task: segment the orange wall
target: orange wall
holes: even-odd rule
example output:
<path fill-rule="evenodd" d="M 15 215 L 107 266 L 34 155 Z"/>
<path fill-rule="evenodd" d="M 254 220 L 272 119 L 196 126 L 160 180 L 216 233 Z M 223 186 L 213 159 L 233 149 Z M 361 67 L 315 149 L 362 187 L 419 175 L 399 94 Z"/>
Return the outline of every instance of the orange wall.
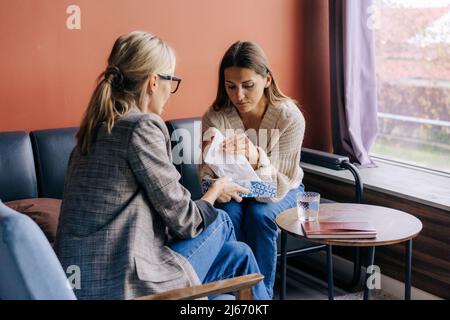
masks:
<path fill-rule="evenodd" d="M 313 65 L 302 67 L 303 63 L 313 63 L 323 37 L 319 37 L 319 45 L 314 45 L 317 32 L 321 32 L 317 25 L 324 27 L 324 21 L 316 21 L 313 15 L 321 12 L 328 0 L 166 0 L 162 1 L 140 0 L 1 0 L 0 23 L 0 71 L 0 131 L 36 129 L 75 126 L 79 124 L 98 75 L 105 67 L 106 60 L 115 38 L 120 34 L 135 30 L 146 30 L 159 35 L 176 49 L 178 62 L 176 74 L 183 79 L 180 89 L 171 99 L 164 115 L 165 119 L 200 116 L 215 97 L 218 65 L 223 54 L 230 44 L 239 39 L 247 39 L 257 41 L 266 52 L 284 92 L 301 102 L 305 113 L 317 108 L 316 98 L 321 104 L 328 103 L 322 92 L 317 92 L 318 85 L 310 85 L 311 78 L 323 82 L 324 67 L 319 62 L 319 76 Z M 66 25 L 66 7 L 76 3 L 81 9 L 81 30 L 67 30 Z M 314 14 L 306 16 L 305 11 Z"/>

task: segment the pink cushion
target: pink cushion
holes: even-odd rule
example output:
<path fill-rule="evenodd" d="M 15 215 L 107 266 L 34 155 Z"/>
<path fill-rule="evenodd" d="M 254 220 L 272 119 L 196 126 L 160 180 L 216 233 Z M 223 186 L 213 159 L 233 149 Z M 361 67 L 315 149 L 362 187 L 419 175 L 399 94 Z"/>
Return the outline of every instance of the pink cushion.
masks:
<path fill-rule="evenodd" d="M 16 200 L 8 202 L 4 204 L 12 209 L 28 216 L 39 226 L 51 244 L 55 241 L 58 223 L 61 204 L 61 199 L 41 198 L 33 198 L 31 199 Z"/>

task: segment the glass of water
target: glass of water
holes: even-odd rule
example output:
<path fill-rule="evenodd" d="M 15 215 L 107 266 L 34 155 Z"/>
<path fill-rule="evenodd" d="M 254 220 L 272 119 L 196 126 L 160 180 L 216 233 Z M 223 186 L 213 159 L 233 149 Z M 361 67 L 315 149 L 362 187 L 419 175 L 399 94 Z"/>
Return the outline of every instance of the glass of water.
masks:
<path fill-rule="evenodd" d="M 315 192 L 301 192 L 297 194 L 297 207 L 298 219 L 303 222 L 316 221 L 318 218 L 320 198 L 320 194 Z"/>

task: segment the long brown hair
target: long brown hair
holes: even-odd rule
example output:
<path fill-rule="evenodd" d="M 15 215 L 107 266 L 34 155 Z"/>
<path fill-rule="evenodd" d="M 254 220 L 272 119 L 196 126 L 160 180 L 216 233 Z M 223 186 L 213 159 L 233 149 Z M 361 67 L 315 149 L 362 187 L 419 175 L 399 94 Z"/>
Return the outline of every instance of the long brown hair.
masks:
<path fill-rule="evenodd" d="M 141 31 L 135 31 L 128 34 L 120 36 L 115 42 L 108 60 L 108 65 L 105 71 L 101 73 L 97 80 L 97 85 L 91 97 L 86 111 L 77 134 L 77 146 L 83 155 L 89 153 L 92 142 L 100 125 L 105 124 L 107 130 L 110 134 L 115 123 L 116 119 L 128 113 L 133 106 L 142 107 L 146 94 L 146 88 L 151 74 L 162 72 L 175 67 L 175 55 L 173 49 L 159 38 L 149 33 Z"/>
<path fill-rule="evenodd" d="M 264 94 L 269 104 L 275 105 L 290 98 L 283 94 L 278 85 L 264 52 L 256 43 L 249 41 L 238 41 L 231 45 L 231 47 L 227 50 L 222 59 L 219 70 L 219 79 L 217 93 L 215 100 L 212 105 L 212 108 L 217 111 L 232 105 L 225 88 L 225 81 L 224 70 L 230 67 L 248 68 L 265 78 L 269 73 L 272 79 L 270 86 L 264 89 Z"/>

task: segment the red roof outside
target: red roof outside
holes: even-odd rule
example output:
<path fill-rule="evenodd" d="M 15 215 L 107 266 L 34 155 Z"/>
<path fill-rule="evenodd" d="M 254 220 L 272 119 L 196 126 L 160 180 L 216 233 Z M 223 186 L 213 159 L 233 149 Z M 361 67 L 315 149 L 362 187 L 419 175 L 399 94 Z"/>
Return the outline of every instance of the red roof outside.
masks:
<path fill-rule="evenodd" d="M 382 80 L 389 81 L 410 78 L 445 80 L 450 81 L 450 6 L 428 8 L 385 8 L 381 7 L 379 28 L 375 30 L 377 51 L 377 65 L 378 73 Z"/>

